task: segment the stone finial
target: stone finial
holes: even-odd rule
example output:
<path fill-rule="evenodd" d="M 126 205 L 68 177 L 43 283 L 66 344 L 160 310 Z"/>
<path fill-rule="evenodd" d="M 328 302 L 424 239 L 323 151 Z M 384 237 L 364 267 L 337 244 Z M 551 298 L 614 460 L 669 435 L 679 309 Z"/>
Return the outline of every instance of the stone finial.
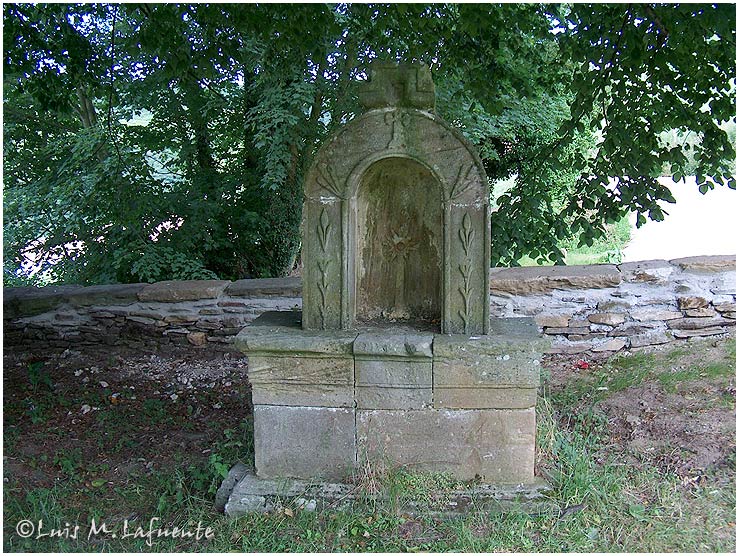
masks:
<path fill-rule="evenodd" d="M 386 62 L 374 62 L 369 69 L 369 78 L 362 86 L 359 92 L 359 98 L 362 105 L 366 110 L 388 107 L 400 107 L 413 108 L 421 110 L 434 111 L 435 105 L 435 89 L 430 70 L 426 64 L 398 64 Z"/>

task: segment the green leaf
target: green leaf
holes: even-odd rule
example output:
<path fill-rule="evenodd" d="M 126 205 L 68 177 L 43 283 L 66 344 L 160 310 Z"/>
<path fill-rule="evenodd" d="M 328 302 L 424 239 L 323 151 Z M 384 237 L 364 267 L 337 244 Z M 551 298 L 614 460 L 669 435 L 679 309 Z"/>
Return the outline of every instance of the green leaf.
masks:
<path fill-rule="evenodd" d="M 629 506 L 628 510 L 630 515 L 640 521 L 646 521 L 646 508 L 642 505 L 638 504 L 634 504 Z"/>

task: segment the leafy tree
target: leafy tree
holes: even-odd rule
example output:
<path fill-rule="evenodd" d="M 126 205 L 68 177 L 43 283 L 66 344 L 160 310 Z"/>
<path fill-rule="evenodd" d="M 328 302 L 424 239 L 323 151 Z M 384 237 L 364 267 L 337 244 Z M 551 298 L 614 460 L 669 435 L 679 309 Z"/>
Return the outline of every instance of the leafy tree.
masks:
<path fill-rule="evenodd" d="M 574 72 L 571 84 L 575 97 L 571 105 L 572 116 L 563 127 L 557 145 L 567 141 L 573 130 L 588 128 L 597 130 L 601 137 L 596 155 L 590 159 L 583 158 L 575 168 L 583 171 L 576 184 L 577 194 L 569 200 L 561 214 L 573 223 L 570 231 L 588 245 L 603 232 L 602 221 L 615 221 L 628 210 L 637 212 L 637 226 L 646 223 L 646 217 L 660 221 L 665 216 L 657 201 L 675 202 L 669 190 L 657 182 L 663 163 L 670 163 L 677 181 L 684 176 L 692 155 L 697 161 L 696 179 L 702 193 L 719 184 L 736 189 L 735 150 L 721 124 L 735 119 L 736 35 L 735 8 L 729 5 L 576 4 L 561 22 L 568 29 L 561 42 L 563 56 L 581 62 Z M 690 131 L 701 136 L 701 142 L 693 153 L 660 141 L 660 134 L 669 130 Z M 615 180 L 615 188 L 609 185 L 608 178 Z"/>
<path fill-rule="evenodd" d="M 603 233 L 605 224 L 635 210 L 641 219 L 664 217 L 657 202 L 673 199 L 655 178 L 667 164 L 678 178 L 694 165 L 702 192 L 719 184 L 735 188 L 733 147 L 721 123 L 734 119 L 735 19 L 730 5 L 345 4 L 329 5 L 119 4 L 54 5 L 6 4 L 4 8 L 4 263 L 6 282 L 31 264 L 41 265 L 49 280 L 88 283 L 186 278 L 268 276 L 289 273 L 299 253 L 303 174 L 322 138 L 357 113 L 356 84 L 371 60 L 379 58 L 426 62 L 435 74 L 439 114 L 456 124 L 479 148 L 491 179 L 515 177 L 515 186 L 499 198 L 493 220 L 493 260 L 511 264 L 525 254 L 562 263 L 560 244 L 575 237 L 588 244 Z M 694 133 L 700 140 L 684 148 L 660 139 L 667 133 Z"/>

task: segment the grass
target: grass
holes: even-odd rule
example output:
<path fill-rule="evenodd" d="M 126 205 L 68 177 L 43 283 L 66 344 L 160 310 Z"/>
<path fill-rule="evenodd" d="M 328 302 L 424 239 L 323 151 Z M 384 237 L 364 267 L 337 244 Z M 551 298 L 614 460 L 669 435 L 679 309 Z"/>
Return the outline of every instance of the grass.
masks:
<path fill-rule="evenodd" d="M 240 428 L 225 430 L 212 444 L 209 456 L 196 461 L 186 448 L 169 454 L 171 464 L 146 472 L 135 472 L 128 480 L 114 484 L 97 480 L 106 471 L 71 445 L 53 454 L 36 456 L 52 460 L 59 474 L 53 486 L 28 489 L 11 475 L 4 488 L 4 550 L 11 551 L 100 551 L 317 552 L 321 551 L 542 552 L 660 552 L 665 551 L 734 552 L 735 482 L 714 480 L 685 489 L 679 476 L 649 465 L 627 466 L 608 454 L 608 422 L 597 403 L 611 394 L 650 380 L 669 390 L 705 377 L 726 377 L 733 372 L 734 344 L 729 341 L 720 360 L 684 364 L 691 352 L 670 351 L 615 358 L 587 378 L 578 379 L 559 391 L 540 397 L 538 409 L 538 466 L 552 484 L 550 498 L 562 511 L 536 517 L 519 512 L 493 516 L 474 513 L 447 520 L 422 512 L 414 517 L 397 512 L 397 504 L 360 505 L 351 510 L 308 512 L 286 510 L 231 519 L 212 511 L 214 491 L 230 464 L 253 457 L 251 422 Z M 395 470 L 382 477 L 381 486 L 397 499 L 423 501 L 433 492 L 454 483 L 449 477 Z M 151 517 L 161 519 L 154 527 L 184 527 L 194 534 L 198 523 L 213 530 L 213 539 L 147 537 Z M 59 536 L 23 539 L 14 530 L 19 521 L 42 522 L 44 532 L 59 529 Z M 108 434 L 130 444 L 129 421 L 110 419 L 105 422 Z M 172 418 L 157 403 L 149 403 L 142 418 L 165 422 Z M 106 522 L 117 535 L 103 534 L 88 536 L 91 521 Z M 6 454 L 12 453 L 19 440 L 11 425 L 4 438 Z M 140 537 L 120 538 L 127 519 L 129 535 L 141 526 Z M 75 523 L 82 526 L 76 540 L 63 532 L 72 533 Z M 38 434 L 53 434 L 44 426 Z"/>
<path fill-rule="evenodd" d="M 678 391 L 681 386 L 689 382 L 722 377 L 733 377 L 736 372 L 736 349 L 734 341 L 726 341 L 723 348 L 725 353 L 716 361 L 706 361 L 695 355 L 689 348 L 681 347 L 673 348 L 665 352 L 639 352 L 627 355 L 620 355 L 613 358 L 601 367 L 582 378 L 575 380 L 563 391 L 557 394 L 554 402 L 564 405 L 573 405 L 579 399 L 588 399 L 594 404 L 610 395 L 650 380 L 659 382 L 667 392 L 673 393 Z"/>
<path fill-rule="evenodd" d="M 565 252 L 565 265 L 619 264 L 622 260 L 622 252 L 630 238 L 632 228 L 627 216 L 613 224 L 606 225 L 606 236 L 595 241 L 592 246 L 580 246 L 576 240 L 562 242 L 559 246 Z M 534 258 L 525 256 L 517 261 L 520 266 L 552 266 L 551 261 L 541 264 Z"/>

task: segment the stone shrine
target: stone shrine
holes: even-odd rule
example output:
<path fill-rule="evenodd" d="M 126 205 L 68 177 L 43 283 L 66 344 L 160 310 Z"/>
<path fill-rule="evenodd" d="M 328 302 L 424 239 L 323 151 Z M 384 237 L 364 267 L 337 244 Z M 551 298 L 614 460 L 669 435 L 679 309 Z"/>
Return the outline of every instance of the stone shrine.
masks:
<path fill-rule="evenodd" d="M 545 347 L 531 319 L 489 319 L 490 206 L 488 182 L 480 159 L 463 135 L 434 114 L 435 94 L 430 70 L 424 65 L 373 64 L 359 97 L 365 111 L 334 134 L 319 151 L 306 177 L 303 222 L 303 310 L 265 313 L 240 332 L 235 343 L 248 356 L 254 408 L 255 475 L 249 472 L 230 496 L 257 501 L 255 510 L 278 479 L 342 482 L 366 462 L 448 474 L 461 481 L 480 479 L 487 484 L 525 487 L 534 484 L 536 406 L 540 356 Z"/>

